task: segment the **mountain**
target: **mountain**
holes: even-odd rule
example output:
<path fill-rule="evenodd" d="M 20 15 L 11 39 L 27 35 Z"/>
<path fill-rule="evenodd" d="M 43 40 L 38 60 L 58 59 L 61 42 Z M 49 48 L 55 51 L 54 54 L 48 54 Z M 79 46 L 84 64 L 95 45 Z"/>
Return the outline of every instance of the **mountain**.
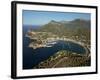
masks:
<path fill-rule="evenodd" d="M 61 34 L 63 30 L 64 31 L 65 30 L 66 32 L 67 28 L 64 26 L 65 25 L 60 22 L 58 22 L 53 20 L 48 23 L 44 25 L 40 28 L 40 31 L 51 32 L 55 34 Z"/>
<path fill-rule="evenodd" d="M 88 40 L 90 40 L 90 28 L 91 24 L 90 26 L 90 20 L 76 19 L 75 20 L 69 21 L 56 21 L 52 20 L 48 23 L 44 25 L 43 25 L 38 29 L 37 30 L 37 31 L 44 32 L 50 32 L 54 34 L 60 36 L 58 37 L 67 36 L 65 37 L 79 36 L 80 38 L 84 37 Z"/>
<path fill-rule="evenodd" d="M 65 30 L 65 28 L 69 29 L 73 29 L 82 28 L 90 29 L 90 20 L 77 19 L 70 21 L 59 21 L 59 22 L 52 20 L 48 23 L 41 27 L 44 29 L 46 28 L 49 29 L 46 27 L 51 27 L 53 29 L 57 27 L 58 28 L 62 28 L 62 26 Z"/>
<path fill-rule="evenodd" d="M 69 22 L 69 25 L 73 27 L 77 27 L 90 29 L 90 20 L 77 19 L 74 20 Z"/>

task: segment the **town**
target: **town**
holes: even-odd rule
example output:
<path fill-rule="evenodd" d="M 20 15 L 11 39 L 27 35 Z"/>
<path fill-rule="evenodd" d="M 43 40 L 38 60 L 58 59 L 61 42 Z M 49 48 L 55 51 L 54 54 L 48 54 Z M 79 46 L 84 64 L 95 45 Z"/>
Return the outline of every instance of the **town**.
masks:
<path fill-rule="evenodd" d="M 49 32 L 36 32 L 29 30 L 27 34 L 26 33 L 26 37 L 28 37 L 32 40 L 35 40 L 33 42 L 29 44 L 29 48 L 30 47 L 34 49 L 42 47 L 52 47 L 52 45 L 56 44 L 56 41 L 61 40 L 66 41 L 70 41 L 78 44 L 83 46 L 87 46 L 90 50 L 90 45 L 84 43 L 88 41 L 85 41 L 87 40 L 81 39 L 82 40 L 78 39 L 78 36 L 73 37 L 73 35 L 71 38 L 67 38 L 66 36 L 59 37 L 58 35 L 55 35 Z"/>

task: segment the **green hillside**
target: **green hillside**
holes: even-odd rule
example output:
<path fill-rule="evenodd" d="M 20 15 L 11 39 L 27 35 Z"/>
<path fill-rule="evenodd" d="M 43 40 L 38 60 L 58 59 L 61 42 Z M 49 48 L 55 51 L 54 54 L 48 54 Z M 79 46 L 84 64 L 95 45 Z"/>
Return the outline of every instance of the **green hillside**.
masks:
<path fill-rule="evenodd" d="M 59 36 L 60 37 L 64 36 L 70 38 L 72 38 L 74 35 L 74 39 L 76 35 L 77 36 L 82 39 L 82 38 L 88 41 L 89 39 L 90 41 L 90 21 L 88 20 L 76 19 L 72 21 L 62 21 L 58 22 L 53 20 L 46 24 L 40 27 L 42 28 L 38 29 L 38 31 L 49 32 L 53 33 L 54 34 Z"/>

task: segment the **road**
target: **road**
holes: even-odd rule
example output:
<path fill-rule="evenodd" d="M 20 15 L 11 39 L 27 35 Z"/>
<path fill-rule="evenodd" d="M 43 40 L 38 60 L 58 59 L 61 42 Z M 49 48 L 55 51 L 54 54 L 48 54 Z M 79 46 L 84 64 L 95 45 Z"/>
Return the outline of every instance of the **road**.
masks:
<path fill-rule="evenodd" d="M 54 68 L 60 64 L 64 61 L 65 61 L 69 58 L 68 57 L 64 57 L 64 58 L 57 62 L 52 68 Z"/>

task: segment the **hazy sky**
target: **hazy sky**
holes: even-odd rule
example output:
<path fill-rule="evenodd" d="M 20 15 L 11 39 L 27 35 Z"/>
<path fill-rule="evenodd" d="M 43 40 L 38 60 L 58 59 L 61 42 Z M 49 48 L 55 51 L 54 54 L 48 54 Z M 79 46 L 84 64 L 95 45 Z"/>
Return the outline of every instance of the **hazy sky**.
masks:
<path fill-rule="evenodd" d="M 90 16 L 91 18 L 90 13 L 80 13 L 66 12 L 57 12 L 43 11 L 39 11 L 27 10 L 23 10 L 23 15 L 22 13 L 23 20 L 23 24 L 26 25 L 42 25 L 47 23 L 51 21 L 51 20 L 60 21 L 69 21 L 79 18 L 77 19 L 81 19 L 90 20 Z"/>

